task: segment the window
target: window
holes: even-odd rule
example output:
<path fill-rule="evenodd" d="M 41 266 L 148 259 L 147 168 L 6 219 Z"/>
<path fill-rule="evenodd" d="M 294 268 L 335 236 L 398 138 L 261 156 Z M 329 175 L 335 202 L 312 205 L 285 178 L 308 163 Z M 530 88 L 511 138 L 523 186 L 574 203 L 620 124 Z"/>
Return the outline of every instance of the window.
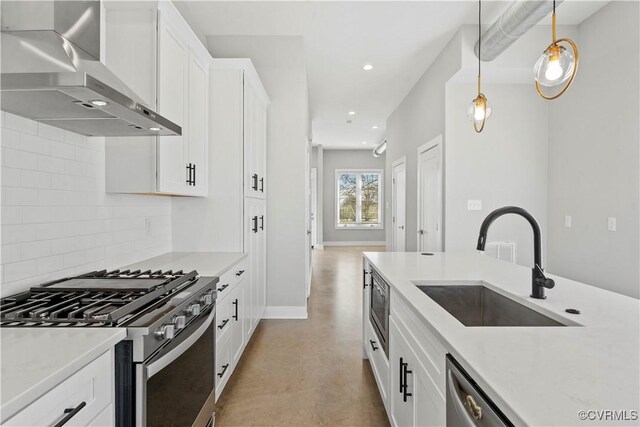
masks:
<path fill-rule="evenodd" d="M 336 170 L 336 228 L 383 228 L 382 211 L 382 170 Z"/>

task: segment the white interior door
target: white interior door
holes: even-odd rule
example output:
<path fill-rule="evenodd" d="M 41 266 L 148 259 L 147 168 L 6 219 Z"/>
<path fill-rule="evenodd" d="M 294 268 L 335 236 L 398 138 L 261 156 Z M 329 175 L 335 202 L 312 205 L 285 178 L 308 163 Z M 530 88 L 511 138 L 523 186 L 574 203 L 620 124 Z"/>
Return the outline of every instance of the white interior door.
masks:
<path fill-rule="evenodd" d="M 311 237 L 311 241 L 312 247 L 316 247 L 318 243 L 318 226 L 317 222 L 318 214 L 318 198 L 317 175 L 317 168 L 312 168 L 311 171 L 311 229 L 312 232 Z"/>
<path fill-rule="evenodd" d="M 392 166 L 392 198 L 393 210 L 392 214 L 393 230 L 393 251 L 403 252 L 406 251 L 406 156 L 394 162 Z"/>
<path fill-rule="evenodd" d="M 442 138 L 439 136 L 418 148 L 418 247 L 419 251 L 442 251 Z"/>

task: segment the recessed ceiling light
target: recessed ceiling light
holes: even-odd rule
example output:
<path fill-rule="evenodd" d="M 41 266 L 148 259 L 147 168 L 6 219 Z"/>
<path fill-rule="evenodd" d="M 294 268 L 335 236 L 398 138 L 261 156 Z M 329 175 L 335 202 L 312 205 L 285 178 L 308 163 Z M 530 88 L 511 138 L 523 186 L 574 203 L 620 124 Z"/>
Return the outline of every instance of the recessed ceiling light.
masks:
<path fill-rule="evenodd" d="M 108 103 L 106 101 L 102 100 L 91 100 L 90 103 L 96 106 L 106 106 Z"/>
<path fill-rule="evenodd" d="M 366 141 L 362 141 L 362 144 L 367 144 L 367 142 Z"/>
<path fill-rule="evenodd" d="M 350 111 L 349 110 L 348 115 L 350 115 L 352 116 L 356 114 L 355 111 Z"/>
<path fill-rule="evenodd" d="M 351 124 L 352 122 L 352 120 L 347 120 L 346 122 L 347 124 Z"/>
<path fill-rule="evenodd" d="M 373 130 L 378 129 L 378 126 L 374 126 L 376 125 L 372 126 L 372 129 L 375 129 Z"/>
<path fill-rule="evenodd" d="M 159 131 L 162 129 L 158 127 L 150 127 L 149 130 L 154 131 Z"/>
<path fill-rule="evenodd" d="M 363 70 L 368 71 L 369 71 L 373 69 L 373 66 L 370 64 L 366 64 L 363 66 Z"/>

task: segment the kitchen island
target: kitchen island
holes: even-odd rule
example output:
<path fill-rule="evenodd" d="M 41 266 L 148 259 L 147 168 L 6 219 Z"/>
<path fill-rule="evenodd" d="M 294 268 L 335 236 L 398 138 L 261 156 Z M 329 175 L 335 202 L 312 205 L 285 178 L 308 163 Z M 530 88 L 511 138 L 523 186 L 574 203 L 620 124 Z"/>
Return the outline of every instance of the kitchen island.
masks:
<path fill-rule="evenodd" d="M 588 285 L 551 275 L 557 286 L 547 291 L 547 299 L 531 299 L 531 269 L 497 260 L 476 252 L 422 254 L 418 253 L 369 253 L 364 253 L 365 269 L 372 267 L 390 286 L 392 328 L 389 346 L 394 347 L 393 325 L 403 323 L 402 332 L 414 334 L 427 350 L 421 360 L 436 392 L 436 404 L 441 423 L 444 419 L 444 372 L 445 360 L 439 356 L 433 361 L 426 360 L 434 354 L 450 353 L 515 425 L 639 425 L 637 416 L 640 403 L 640 301 Z M 477 282 L 548 317 L 565 325 L 561 327 L 470 327 L 464 325 L 418 288 L 414 282 L 421 284 L 444 285 Z M 393 397 L 398 388 L 395 380 L 391 381 L 397 366 L 388 359 L 388 371 L 373 369 L 380 389 L 381 383 L 388 382 L 383 398 L 393 425 Z M 625 411 L 621 419 L 613 420 L 590 412 L 587 417 L 601 416 L 594 420 L 583 420 L 584 414 L 579 411 Z M 367 287 L 365 278 L 365 298 L 364 339 L 369 340 L 366 330 L 368 326 Z M 364 342 L 365 357 L 375 354 L 372 366 L 381 352 L 371 352 L 369 342 Z M 568 314 L 565 309 L 577 309 L 581 314 Z M 398 321 L 399 315 L 411 321 Z"/>

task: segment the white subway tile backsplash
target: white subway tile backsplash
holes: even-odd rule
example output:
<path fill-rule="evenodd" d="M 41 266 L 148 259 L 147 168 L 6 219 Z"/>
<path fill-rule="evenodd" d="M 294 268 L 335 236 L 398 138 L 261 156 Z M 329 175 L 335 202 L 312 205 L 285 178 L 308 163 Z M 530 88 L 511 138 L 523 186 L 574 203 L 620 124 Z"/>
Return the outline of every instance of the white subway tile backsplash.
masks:
<path fill-rule="evenodd" d="M 106 194 L 104 173 L 105 167 L 104 138 L 86 137 L 6 113 L 0 112 L 0 143 L 2 158 L 0 190 L 2 194 L 0 243 L 2 247 L 0 259 L 2 270 L 1 296 L 18 292 L 46 281 L 107 267 L 111 268 L 128 264 L 166 252 L 171 251 L 171 199 L 153 196 Z M 145 235 L 144 218 L 152 218 L 153 226 L 151 235 Z"/>
<path fill-rule="evenodd" d="M 64 130 L 48 125 L 42 123 L 38 123 L 37 126 L 38 135 L 43 138 L 50 140 L 57 141 L 64 141 Z"/>
<path fill-rule="evenodd" d="M 31 120 L 26 118 L 8 113 L 5 113 L 5 119 L 4 117 L 3 127 L 19 131 L 19 132 L 33 135 L 37 135 L 37 122 Z"/>

